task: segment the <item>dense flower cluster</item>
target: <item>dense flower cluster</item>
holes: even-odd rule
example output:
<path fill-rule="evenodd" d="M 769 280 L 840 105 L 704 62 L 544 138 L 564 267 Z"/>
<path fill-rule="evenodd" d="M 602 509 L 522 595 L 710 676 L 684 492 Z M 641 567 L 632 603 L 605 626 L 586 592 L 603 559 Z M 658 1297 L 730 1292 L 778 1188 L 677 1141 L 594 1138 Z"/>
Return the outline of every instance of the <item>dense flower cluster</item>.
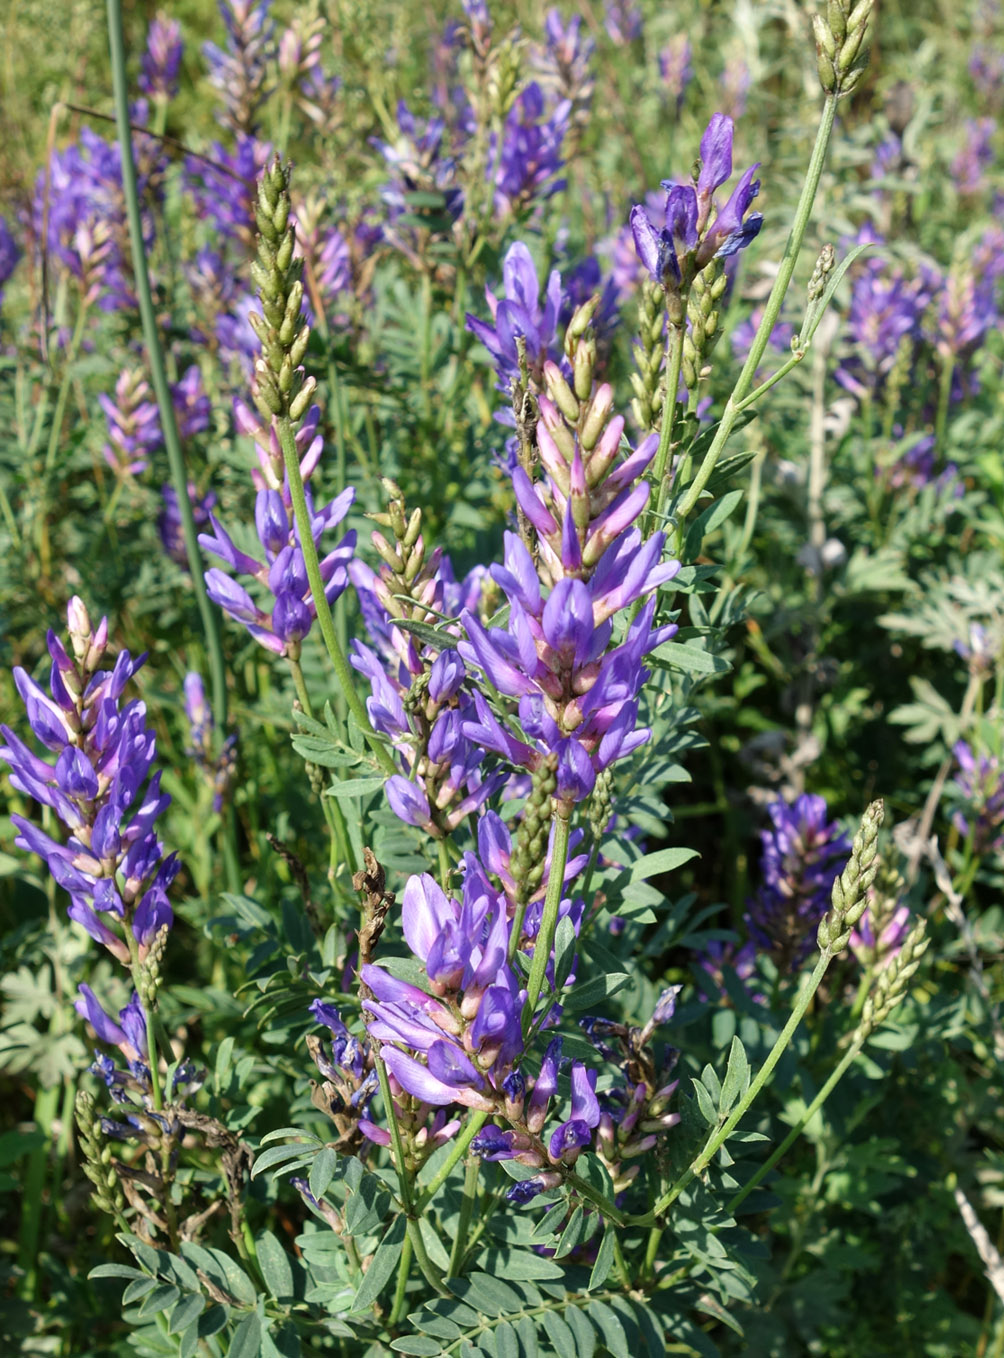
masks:
<path fill-rule="evenodd" d="M 773 828 L 762 832 L 761 884 L 744 917 L 752 941 L 773 955 L 782 969 L 797 967 L 815 946 L 815 926 L 829 908 L 832 886 L 850 855 L 851 843 L 835 822 L 829 822 L 824 798 L 804 793 L 790 804 L 778 798 L 767 808 Z"/>
<path fill-rule="evenodd" d="M 959 832 L 967 841 L 971 839 L 973 852 L 978 855 L 999 851 L 1004 845 L 1004 770 L 999 759 L 985 752 L 976 753 L 967 742 L 960 740 L 952 749 L 959 769 L 952 780 L 961 804 L 953 816 L 953 822 Z"/>
<path fill-rule="evenodd" d="M 70 837 L 62 844 L 22 816 L 13 815 L 18 847 L 39 854 L 58 883 L 70 893 L 69 916 L 124 964 L 129 965 L 136 951 L 141 958 L 161 928 L 171 924 L 173 916 L 166 892 L 179 867 L 175 854 L 165 856 L 155 823 L 171 800 L 160 788 L 160 771 L 148 779 L 156 754 L 155 734 L 146 724 L 146 707 L 140 700 L 119 704 L 125 686 L 146 659 L 121 651 L 110 670 L 100 668 L 108 649 L 107 619 L 94 628 L 80 599 L 73 598 L 68 609 L 69 651 L 52 630 L 46 636 L 52 662 L 48 694 L 18 666 L 13 673 L 33 734 L 56 758 L 52 764 L 34 754 L 9 726 L 0 727 L 5 742 L 0 755 L 9 764 L 12 786 L 42 805 L 51 807 Z"/>
<path fill-rule="evenodd" d="M 122 372 L 116 382 L 114 400 L 104 392 L 97 397 L 107 420 L 109 440 L 104 449 L 104 457 L 109 466 L 120 476 L 134 476 L 146 469 L 152 455 L 163 443 L 159 412 L 142 370 L 128 369 Z"/>
<path fill-rule="evenodd" d="M 184 47 L 179 22 L 159 12 L 151 22 L 148 30 L 147 45 L 142 58 L 138 83 L 141 91 L 155 101 L 169 102 L 177 94 L 180 70 Z"/>
<path fill-rule="evenodd" d="M 267 63 L 273 54 L 274 40 L 274 24 L 270 17 L 271 0 L 218 0 L 218 7 L 227 33 L 223 48 L 207 41 L 202 49 L 209 68 L 209 80 L 221 97 L 226 121 L 235 133 L 249 135 L 255 131 L 258 110 L 266 95 Z"/>
<path fill-rule="evenodd" d="M 13 273 L 21 254 L 20 247 L 10 231 L 4 218 L 0 216 L 0 306 L 3 301 L 3 288 Z"/>
<path fill-rule="evenodd" d="M 543 364 L 548 357 L 560 355 L 556 349 L 557 331 L 563 296 L 561 277 L 556 269 L 551 271 L 542 302 L 537 272 L 529 250 L 523 242 L 516 242 L 509 249 L 503 261 L 503 294 L 502 299 L 486 287 L 485 296 L 491 318 L 491 324 L 469 313 L 466 318 L 467 327 L 484 345 L 495 363 L 499 390 L 508 393 L 512 382 L 520 377 L 517 337 L 524 342 L 528 373 L 538 389 L 542 383 Z"/>

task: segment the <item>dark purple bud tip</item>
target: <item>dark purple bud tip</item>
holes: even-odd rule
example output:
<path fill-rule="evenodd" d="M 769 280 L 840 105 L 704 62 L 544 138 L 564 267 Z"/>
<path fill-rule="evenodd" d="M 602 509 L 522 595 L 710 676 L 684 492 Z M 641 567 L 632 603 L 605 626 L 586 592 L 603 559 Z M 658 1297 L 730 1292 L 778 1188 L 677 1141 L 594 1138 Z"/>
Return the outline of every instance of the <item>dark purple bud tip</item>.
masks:
<path fill-rule="evenodd" d="M 488 1125 L 471 1141 L 471 1151 L 486 1160 L 495 1161 L 512 1158 L 513 1154 L 512 1139 L 512 1133 L 503 1131 L 493 1125 Z"/>
<path fill-rule="evenodd" d="M 543 1191 L 545 1186 L 541 1178 L 535 1177 L 515 1183 L 506 1193 L 507 1201 L 515 1205 L 524 1205 L 531 1201 Z"/>

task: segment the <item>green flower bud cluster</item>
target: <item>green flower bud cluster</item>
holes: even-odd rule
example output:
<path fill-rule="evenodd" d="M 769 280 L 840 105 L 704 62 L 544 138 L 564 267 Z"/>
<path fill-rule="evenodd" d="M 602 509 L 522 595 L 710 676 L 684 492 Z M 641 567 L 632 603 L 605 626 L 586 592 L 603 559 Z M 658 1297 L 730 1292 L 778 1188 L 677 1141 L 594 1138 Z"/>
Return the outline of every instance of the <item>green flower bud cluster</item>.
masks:
<path fill-rule="evenodd" d="M 429 571 L 421 529 L 423 513 L 419 507 L 407 514 L 403 492 L 391 478 L 382 478 L 382 486 L 388 498 L 387 511 L 366 515 L 373 521 L 393 534 L 393 544 L 381 532 L 373 531 L 371 538 L 374 547 L 387 569 L 381 572 L 376 588 L 380 601 L 392 618 L 425 620 L 428 616 L 426 606 L 435 588 L 434 573 Z"/>
<path fill-rule="evenodd" d="M 925 936 L 926 920 L 921 916 L 907 936 L 900 950 L 885 969 L 879 973 L 873 992 L 868 995 L 863 1006 L 861 1020 L 852 1040 L 856 1043 L 865 1041 L 876 1028 L 881 1025 L 906 996 L 909 982 L 919 967 L 920 961 L 931 940 Z"/>
<path fill-rule="evenodd" d="M 848 95 L 853 91 L 866 64 L 867 56 L 863 45 L 874 0 L 826 0 L 825 17 L 819 13 L 813 17 L 813 29 L 817 51 L 817 70 L 823 90 L 838 97 Z"/>
<path fill-rule="evenodd" d="M 139 967 L 138 971 L 137 988 L 142 1003 L 149 1013 L 157 1008 L 158 995 L 161 982 L 161 966 L 168 942 L 169 928 L 165 923 L 158 931 L 150 945 L 146 957 Z"/>
<path fill-rule="evenodd" d="M 101 1210 L 112 1216 L 119 1216 L 125 1208 L 125 1199 L 116 1168 L 113 1163 L 111 1145 L 101 1137 L 100 1119 L 96 1111 L 93 1097 L 87 1090 L 81 1090 L 76 1095 L 74 1109 L 85 1173 L 94 1186 L 94 1201 Z"/>
<path fill-rule="evenodd" d="M 579 402 L 587 401 L 592 393 L 597 355 L 595 334 L 592 321 L 600 299 L 597 294 L 575 310 L 566 329 L 564 341 L 564 351 L 572 366 L 574 392 Z"/>
<path fill-rule="evenodd" d="M 551 802 L 557 787 L 556 763 L 553 757 L 541 763 L 532 776 L 531 790 L 523 811 L 511 858 L 510 869 L 517 890 L 519 903 L 529 902 L 542 885 L 551 818 Z"/>
<path fill-rule="evenodd" d="M 884 804 L 878 799 L 866 809 L 853 843 L 851 857 L 845 869 L 834 882 L 831 895 L 831 909 L 820 922 L 817 934 L 817 942 L 821 951 L 831 957 L 842 951 L 848 944 L 853 927 L 858 923 L 867 906 L 869 889 L 873 884 L 879 867 L 878 848 L 878 834 L 884 814 Z"/>
<path fill-rule="evenodd" d="M 597 773 L 595 785 L 588 804 L 588 816 L 590 828 L 594 842 L 598 843 L 602 837 L 613 813 L 613 770 L 608 768 Z"/>
<path fill-rule="evenodd" d="M 276 157 L 260 176 L 255 214 L 257 229 L 257 258 L 250 266 L 263 314 L 252 313 L 249 319 L 263 350 L 256 362 L 252 390 L 255 405 L 267 423 L 273 417 L 287 417 L 294 426 L 305 416 L 317 385 L 313 377 L 305 377 L 301 366 L 311 334 L 301 315 L 303 297 L 302 260 L 294 258 L 295 231 L 290 216 L 290 166 Z"/>
<path fill-rule="evenodd" d="M 815 264 L 807 289 L 807 305 L 801 333 L 808 334 L 814 325 L 822 307 L 822 299 L 826 289 L 828 278 L 836 264 L 836 254 L 833 246 L 827 242 L 822 248 Z M 802 348 L 801 334 L 793 334 L 791 342 L 792 350 L 796 352 Z"/>
<path fill-rule="evenodd" d="M 663 407 L 663 398 L 660 390 L 664 352 L 664 334 L 665 312 L 663 288 L 657 283 L 646 278 L 640 289 L 638 307 L 638 339 L 634 347 L 636 371 L 631 374 L 631 382 L 634 393 L 632 411 L 639 428 L 647 433 L 657 428 Z"/>
<path fill-rule="evenodd" d="M 884 953 L 888 951 L 888 945 L 883 945 L 882 939 L 885 931 L 892 922 L 906 893 L 906 882 L 904 876 L 895 865 L 880 859 L 877 874 L 869 897 L 868 920 L 874 943 L 866 952 L 872 967 L 883 960 Z M 856 950 L 861 954 L 861 948 Z"/>
<path fill-rule="evenodd" d="M 721 335 L 719 323 L 721 300 L 727 288 L 727 279 L 722 261 L 716 260 L 695 277 L 687 301 L 687 312 L 690 323 L 683 342 L 682 373 L 687 390 L 693 391 L 701 380 L 710 376 L 711 368 L 709 362 L 711 354 Z"/>

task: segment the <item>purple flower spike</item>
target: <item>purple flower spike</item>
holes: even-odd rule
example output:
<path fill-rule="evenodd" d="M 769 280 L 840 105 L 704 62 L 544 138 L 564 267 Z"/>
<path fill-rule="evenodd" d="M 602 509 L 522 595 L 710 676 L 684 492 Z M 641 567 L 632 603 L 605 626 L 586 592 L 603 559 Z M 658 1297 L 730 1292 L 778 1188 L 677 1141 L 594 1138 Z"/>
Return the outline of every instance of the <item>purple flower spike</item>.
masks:
<path fill-rule="evenodd" d="M 136 699 L 120 706 L 123 688 L 145 659 L 121 652 L 111 670 L 101 670 L 109 637 L 105 619 L 94 630 L 81 600 L 74 598 L 68 607 L 69 647 L 50 633 L 48 643 L 53 662 L 50 674 L 52 699 L 19 668 L 13 674 L 34 733 L 57 758 L 51 763 L 39 757 L 8 727 L 1 728 L 0 756 L 9 766 L 12 786 L 39 803 L 52 808 L 69 834 L 64 845 L 22 816 L 13 815 L 17 846 L 42 856 L 55 880 L 71 894 L 70 916 L 120 960 L 127 961 L 133 956 L 117 925 L 131 929 L 142 960 L 157 933 L 173 919 L 165 893 L 178 868 L 174 857 L 164 857 L 155 824 L 171 800 L 160 789 L 159 771 L 146 783 L 157 753 L 153 731 L 146 727 L 146 707 Z"/>

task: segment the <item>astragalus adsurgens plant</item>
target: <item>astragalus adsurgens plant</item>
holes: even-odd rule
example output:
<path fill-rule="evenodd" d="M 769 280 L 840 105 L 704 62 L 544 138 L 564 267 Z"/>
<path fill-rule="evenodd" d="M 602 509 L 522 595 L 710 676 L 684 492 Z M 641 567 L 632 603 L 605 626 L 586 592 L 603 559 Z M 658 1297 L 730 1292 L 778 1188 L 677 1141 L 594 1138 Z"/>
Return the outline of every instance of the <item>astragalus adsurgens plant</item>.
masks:
<path fill-rule="evenodd" d="M 444 43 L 435 103 L 389 100 L 376 80 L 369 175 L 381 206 L 325 218 L 299 151 L 300 202 L 280 147 L 296 108 L 336 97 L 311 28 L 281 35 L 266 4 L 224 6 L 225 43 L 206 52 L 227 142 L 185 168 L 186 191 L 202 217 L 183 268 L 196 304 L 192 330 L 170 355 L 181 379 L 155 413 L 158 356 L 126 354 L 107 380 L 108 466 L 120 481 L 156 476 L 176 425 L 192 473 L 172 483 L 160 525 L 166 551 L 221 614 L 248 776 L 234 777 L 234 731 L 217 709 L 215 731 L 193 644 L 156 653 L 157 683 L 174 684 L 178 786 L 185 750 L 222 816 L 237 801 L 241 822 L 218 830 L 239 868 L 223 898 L 204 908 L 173 885 L 181 929 L 213 961 L 209 1001 L 163 980 L 169 879 L 153 823 L 170 813 L 155 781 L 141 794 L 155 751 L 142 719 L 115 705 L 131 661 L 92 681 L 53 652 L 52 696 L 19 674 L 30 725 L 56 764 L 4 731 L 15 788 L 64 822 L 66 839 L 20 812 L 19 836 L 70 894 L 70 918 L 130 973 L 137 998 L 96 969 L 81 985 L 79 1015 L 123 1059 L 97 1058 L 110 1106 L 82 1097 L 79 1119 L 87 1168 L 135 1263 L 110 1256 L 97 1275 L 128 1280 L 128 1319 L 149 1351 L 387 1353 L 712 1351 L 728 1320 L 756 1315 L 763 1296 L 755 1235 L 736 1216 L 905 992 L 924 953 L 871 805 L 852 844 L 815 792 L 771 802 L 762 865 L 739 911 L 749 934 L 739 955 L 700 934 L 709 906 L 666 898 L 688 853 L 661 797 L 676 806 L 703 676 L 725 672 L 723 631 L 741 612 L 704 546 L 740 500 L 727 484 L 750 460 L 725 445 L 777 379 L 803 361 L 843 271 L 830 249 L 819 255 L 802 315 L 793 279 L 838 102 L 858 81 L 869 6 L 832 3 L 816 31 L 824 104 L 818 138 L 774 284 L 738 353 L 743 370 L 729 393 L 717 351 L 730 287 L 786 214 L 773 195 L 768 148 L 731 183 L 736 126 L 710 110 L 681 154 L 682 132 L 614 229 L 629 233 L 642 328 L 632 383 L 603 344 L 616 311 L 606 274 L 552 266 L 549 213 L 603 88 L 609 48 L 639 56 L 648 35 L 634 6 L 607 7 L 604 33 L 550 14 L 528 78 L 525 43 L 478 3 Z M 493 533 L 445 533 L 384 412 L 418 410 L 448 469 L 476 391 L 484 429 L 464 447 L 461 477 L 495 477 Z M 844 365 L 849 390 L 881 389 L 929 309 L 923 290 L 886 288 L 862 267 L 851 305 L 859 358 Z M 107 297 L 125 315 L 146 268 L 141 250 L 129 269 L 118 199 L 96 222 L 67 196 L 66 266 L 88 308 Z M 997 768 L 961 746 L 959 834 L 994 849 Z M 947 368 L 982 336 L 960 264 L 940 335 Z M 165 23 L 151 37 L 143 88 L 166 106 L 177 76 L 177 33 Z M 215 487 L 192 467 L 198 440 L 229 425 L 237 435 Z M 389 359 L 373 336 L 416 279 L 407 345 Z M 659 108 L 680 107 L 697 53 L 675 40 Z M 111 788 L 98 704 L 111 731 L 127 730 L 132 772 Z M 134 196 L 121 162 L 102 151 L 87 174 Z M 282 724 L 294 703 L 292 740 L 310 797 L 292 784 Z M 809 1008 L 815 1064 L 790 1075 Z M 770 360 L 787 291 L 791 357 Z M 717 985 L 686 986 L 688 963 L 710 957 Z M 181 1038 L 211 1058 L 204 1092 Z M 205 403 L 188 348 L 209 356 Z M 483 370 L 484 348 L 496 375 L 480 385 L 451 376 Z M 390 404 L 407 372 L 421 377 L 408 402 Z M 693 177 L 658 181 L 698 150 Z M 230 994 L 229 952 L 248 968 Z M 765 1232 L 769 1199 L 751 1203 Z M 376 209 L 379 229 L 353 232 Z"/>

